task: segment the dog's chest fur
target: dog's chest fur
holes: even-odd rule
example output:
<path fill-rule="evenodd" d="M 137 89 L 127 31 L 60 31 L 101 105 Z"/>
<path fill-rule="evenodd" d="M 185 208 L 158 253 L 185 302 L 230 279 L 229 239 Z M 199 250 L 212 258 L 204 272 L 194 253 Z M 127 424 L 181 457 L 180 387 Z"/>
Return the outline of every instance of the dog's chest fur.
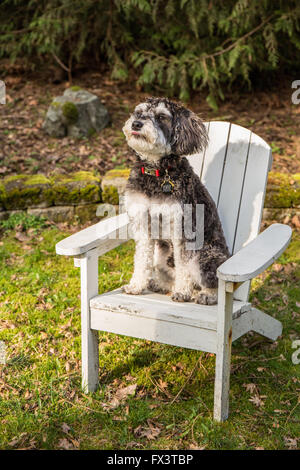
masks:
<path fill-rule="evenodd" d="M 127 185 L 127 190 L 132 191 L 139 192 L 150 198 L 155 198 L 163 203 L 176 201 L 182 204 L 208 203 L 210 198 L 209 194 L 193 171 L 187 159 L 183 157 L 179 157 L 173 155 L 162 158 L 157 166 L 153 165 L 151 168 L 159 170 L 159 176 L 151 175 L 142 172 L 142 167 L 146 167 L 150 165 L 138 159 L 131 172 Z M 172 193 L 163 193 L 162 185 L 169 177 L 174 186 Z"/>
<path fill-rule="evenodd" d="M 225 251 L 227 250 L 226 244 L 221 225 L 215 204 L 207 190 L 201 182 L 199 178 L 194 172 L 186 157 L 169 156 L 161 159 L 158 166 L 159 172 L 159 176 L 143 174 L 141 168 L 147 164 L 138 158 L 132 170 L 126 186 L 126 210 L 131 213 L 129 205 L 133 203 L 148 206 L 151 202 L 154 204 L 160 204 L 166 208 L 170 204 L 177 204 L 183 210 L 185 204 L 190 204 L 194 206 L 198 204 L 204 204 L 204 238 L 205 244 L 215 243 L 221 244 Z M 165 179 L 165 171 L 166 169 L 174 185 L 174 191 L 170 194 L 164 193 L 161 186 Z M 195 221 L 193 216 L 193 230 L 195 230 L 194 222 Z"/>

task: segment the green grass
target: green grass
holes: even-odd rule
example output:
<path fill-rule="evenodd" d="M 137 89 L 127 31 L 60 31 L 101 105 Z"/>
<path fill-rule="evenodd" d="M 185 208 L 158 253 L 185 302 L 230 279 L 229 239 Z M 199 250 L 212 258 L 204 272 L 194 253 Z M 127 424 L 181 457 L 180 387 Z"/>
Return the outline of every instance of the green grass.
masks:
<path fill-rule="evenodd" d="M 31 448 L 45 449 L 68 448 L 95 449 L 285 449 L 299 447 L 299 412 L 300 366 L 292 363 L 292 341 L 300 338 L 297 277 L 300 273 L 298 261 L 300 238 L 295 236 L 289 248 L 276 264 L 254 282 L 251 295 L 254 304 L 284 323 L 283 336 L 273 343 L 258 335 L 250 333 L 233 344 L 230 399 L 231 415 L 226 423 L 216 423 L 212 421 L 214 376 L 214 355 L 105 333 L 100 333 L 100 388 L 95 394 L 83 395 L 80 386 L 80 324 L 79 269 L 75 268 L 72 259 L 55 255 L 55 243 L 68 235 L 51 226 L 47 228 L 39 227 L 35 233 L 29 230 L 30 243 L 15 238 L 16 232 L 10 229 L 2 233 L 0 248 L 0 339 L 7 345 L 7 364 L 0 366 L 0 449 Z M 128 243 L 101 257 L 99 264 L 99 288 L 101 292 L 115 288 L 129 280 L 131 274 L 134 246 Z M 114 408 L 116 392 L 128 385 L 136 385 L 135 391 Z"/>
<path fill-rule="evenodd" d="M 44 227 L 46 219 L 45 218 L 26 213 L 22 211 L 22 212 L 11 214 L 9 218 L 0 222 L 0 226 L 5 230 L 10 230 L 15 229 L 18 227 L 23 230 L 27 230 L 31 228 L 34 229 L 38 229 Z"/>

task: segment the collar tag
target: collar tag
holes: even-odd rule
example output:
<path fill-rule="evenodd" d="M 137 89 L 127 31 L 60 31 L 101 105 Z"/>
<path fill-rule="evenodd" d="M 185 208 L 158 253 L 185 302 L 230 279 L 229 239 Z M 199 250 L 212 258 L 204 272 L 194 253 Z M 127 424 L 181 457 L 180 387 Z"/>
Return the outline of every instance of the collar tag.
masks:
<path fill-rule="evenodd" d="M 174 189 L 175 185 L 175 184 L 171 179 L 170 175 L 168 173 L 168 169 L 166 169 L 165 172 L 164 179 L 161 185 L 162 192 L 166 194 L 172 194 Z M 144 174 L 159 177 L 160 173 L 159 169 L 155 169 L 143 166 L 142 168 L 141 166 L 141 173 Z"/>
<path fill-rule="evenodd" d="M 168 171 L 166 168 L 166 172 L 164 180 L 162 184 L 161 185 L 162 191 L 167 194 L 173 193 L 174 188 L 175 184 L 171 179 L 170 174 L 169 176 Z"/>

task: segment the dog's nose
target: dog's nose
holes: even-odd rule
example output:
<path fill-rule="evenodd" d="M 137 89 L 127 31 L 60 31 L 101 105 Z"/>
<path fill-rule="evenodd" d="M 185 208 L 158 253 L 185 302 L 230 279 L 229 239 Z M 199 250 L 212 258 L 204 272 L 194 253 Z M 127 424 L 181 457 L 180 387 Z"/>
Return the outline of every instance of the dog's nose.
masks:
<path fill-rule="evenodd" d="M 134 121 L 133 121 L 132 125 L 132 129 L 136 131 L 140 130 L 143 126 L 143 123 L 140 121 L 136 120 Z"/>

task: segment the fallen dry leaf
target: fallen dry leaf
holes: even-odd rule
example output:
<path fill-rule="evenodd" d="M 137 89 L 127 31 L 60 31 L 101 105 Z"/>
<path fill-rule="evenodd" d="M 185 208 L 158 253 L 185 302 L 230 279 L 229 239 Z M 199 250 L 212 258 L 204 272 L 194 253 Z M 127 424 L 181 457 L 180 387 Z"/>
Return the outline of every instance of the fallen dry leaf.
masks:
<path fill-rule="evenodd" d="M 273 270 L 277 272 L 279 272 L 283 270 L 283 266 L 281 264 L 275 263 L 273 265 Z"/>
<path fill-rule="evenodd" d="M 64 433 L 68 434 L 71 429 L 69 425 L 66 423 L 62 423 L 61 428 Z"/>
<path fill-rule="evenodd" d="M 25 433 L 21 433 L 19 436 L 15 436 L 8 444 L 9 446 L 14 447 L 19 443 L 26 437 L 28 433 L 24 432 Z"/>
<path fill-rule="evenodd" d="M 253 403 L 258 407 L 264 406 L 264 403 L 262 399 L 257 395 L 256 395 L 252 397 L 248 400 Z"/>
<path fill-rule="evenodd" d="M 124 387 L 119 388 L 113 396 L 111 400 L 109 402 L 103 403 L 102 404 L 103 409 L 107 411 L 117 408 L 120 404 L 123 401 L 129 396 L 134 394 L 136 390 L 137 384 L 131 384 L 130 386 Z"/>
<path fill-rule="evenodd" d="M 287 295 L 285 294 L 281 296 L 282 299 L 284 304 L 287 305 L 288 305 L 289 301 L 289 299 Z"/>
<path fill-rule="evenodd" d="M 296 438 L 290 438 L 284 437 L 284 442 L 285 440 L 286 446 L 290 449 L 297 449 L 297 445 L 298 439 Z"/>
<path fill-rule="evenodd" d="M 15 238 L 21 242 L 28 242 L 31 238 L 26 235 L 26 233 L 18 231 L 17 231 L 15 235 Z"/>
<path fill-rule="evenodd" d="M 111 419 L 114 421 L 124 421 L 127 419 L 122 417 L 123 416 L 115 416 Z"/>
<path fill-rule="evenodd" d="M 206 447 L 206 445 L 202 446 L 198 446 L 197 444 L 193 444 L 193 443 L 187 448 L 190 450 L 204 450 Z"/>
<path fill-rule="evenodd" d="M 161 380 L 163 379 L 159 379 L 159 380 L 158 384 L 160 388 L 164 389 L 168 387 L 168 386 L 167 382 L 163 381 Z"/>
<path fill-rule="evenodd" d="M 156 439 L 161 432 L 163 426 L 159 424 L 148 418 L 147 422 L 148 426 L 144 426 L 140 425 L 134 430 L 134 434 L 139 437 L 145 437 L 149 440 L 153 440 Z"/>
<path fill-rule="evenodd" d="M 251 394 L 252 393 L 256 390 L 256 385 L 254 383 L 250 383 L 248 384 L 243 384 L 243 388 L 244 386 L 248 392 L 249 390 Z"/>
<path fill-rule="evenodd" d="M 300 228 L 300 219 L 298 215 L 295 215 L 292 219 L 291 221 L 295 227 Z"/>
<path fill-rule="evenodd" d="M 139 443 L 135 441 L 131 441 L 126 445 L 126 449 L 134 447 L 143 447 L 143 444 Z"/>
<path fill-rule="evenodd" d="M 65 438 L 61 438 L 58 443 L 58 447 L 64 450 L 73 450 L 74 448 L 74 446 L 72 442 Z"/>
<path fill-rule="evenodd" d="M 116 393 L 115 392 L 115 396 L 118 400 L 122 400 L 124 399 L 128 397 L 126 396 L 132 395 L 134 394 L 137 386 L 137 384 L 130 384 L 132 385 L 118 389 Z"/>

